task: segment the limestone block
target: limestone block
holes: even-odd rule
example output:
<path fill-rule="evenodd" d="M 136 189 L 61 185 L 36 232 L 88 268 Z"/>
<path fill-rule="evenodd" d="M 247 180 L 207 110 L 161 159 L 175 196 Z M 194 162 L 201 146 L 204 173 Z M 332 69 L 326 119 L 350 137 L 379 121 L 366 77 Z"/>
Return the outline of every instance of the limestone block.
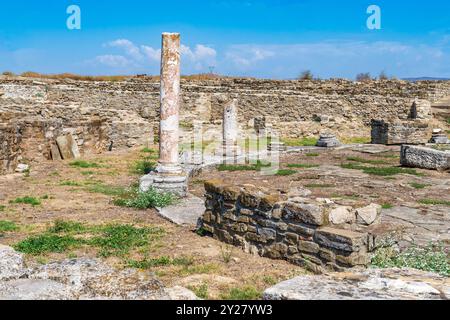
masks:
<path fill-rule="evenodd" d="M 366 225 L 370 225 L 374 223 L 377 219 L 380 214 L 381 214 L 382 208 L 380 205 L 376 204 L 369 204 L 371 205 L 362 208 L 358 208 L 356 211 L 357 219 L 357 223 L 359 224 Z"/>
<path fill-rule="evenodd" d="M 450 169 L 450 151 L 441 151 L 430 148 L 415 146 L 404 145 L 401 149 L 401 164 L 408 167 L 428 169 L 435 170 L 446 170 Z"/>
<path fill-rule="evenodd" d="M 323 225 L 325 222 L 325 216 L 324 209 L 320 206 L 316 204 L 293 203 L 289 203 L 285 205 L 283 213 L 286 219 L 290 219 L 312 225 L 319 226 Z"/>
<path fill-rule="evenodd" d="M 344 206 L 340 206 L 331 210 L 330 214 L 329 215 L 329 221 L 334 224 L 338 225 L 341 224 L 350 223 L 354 222 L 355 218 L 355 214 L 352 212 L 352 208 L 350 207 Z"/>
<path fill-rule="evenodd" d="M 325 227 L 318 230 L 317 231 L 314 238 L 317 243 L 328 248 L 350 252 L 357 251 L 364 247 L 364 243 L 366 242 L 367 238 L 367 234 L 352 231 L 348 230 L 338 229 L 327 227 Z"/>

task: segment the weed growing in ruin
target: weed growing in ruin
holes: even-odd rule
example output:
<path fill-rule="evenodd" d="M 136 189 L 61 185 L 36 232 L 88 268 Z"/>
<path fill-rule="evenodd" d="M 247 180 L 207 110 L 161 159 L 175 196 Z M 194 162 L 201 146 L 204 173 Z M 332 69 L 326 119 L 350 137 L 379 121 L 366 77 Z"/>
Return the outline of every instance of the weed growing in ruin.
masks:
<path fill-rule="evenodd" d="M 34 197 L 26 196 L 27 197 L 20 198 L 10 201 L 11 204 L 28 204 L 32 206 L 37 206 L 41 205 L 41 201 L 38 199 Z"/>
<path fill-rule="evenodd" d="M 17 225 L 13 222 L 9 221 L 4 221 L 0 220 L 0 235 L 5 232 L 12 232 L 18 230 L 18 229 Z"/>
<path fill-rule="evenodd" d="M 6 206 L 2 205 L 0 205 L 0 212 L 4 211 L 6 208 Z"/>
<path fill-rule="evenodd" d="M 299 139 L 282 139 L 282 142 L 285 143 L 286 146 L 290 146 L 294 147 L 297 146 L 316 146 L 318 139 L 314 138 L 301 138 Z"/>
<path fill-rule="evenodd" d="M 74 181 L 64 181 L 60 183 L 60 186 L 67 186 L 74 187 L 83 186 L 79 183 Z"/>
<path fill-rule="evenodd" d="M 227 264 L 231 262 L 232 255 L 234 247 L 229 245 L 224 245 L 226 246 L 221 246 L 221 253 L 223 261 Z"/>
<path fill-rule="evenodd" d="M 262 168 L 266 168 L 271 166 L 271 163 L 266 163 L 259 160 L 258 160 L 256 164 L 250 165 L 232 165 L 222 164 L 218 166 L 218 170 L 221 171 L 233 171 L 231 172 L 238 171 L 261 171 Z"/>
<path fill-rule="evenodd" d="M 91 245 L 99 247 L 100 249 L 99 255 L 103 257 L 116 256 L 123 256 L 129 253 L 131 249 L 138 247 L 143 247 L 149 244 L 150 240 L 162 236 L 165 232 L 160 228 L 140 228 L 130 225 L 109 225 L 101 229 L 101 235 L 90 240 Z"/>
<path fill-rule="evenodd" d="M 417 189 L 426 189 L 424 188 L 431 186 L 427 184 L 415 183 L 410 183 L 409 185 L 414 188 Z"/>
<path fill-rule="evenodd" d="M 445 200 L 433 199 L 424 199 L 417 201 L 421 204 L 428 205 L 437 205 L 450 206 L 450 201 Z"/>
<path fill-rule="evenodd" d="M 309 157 L 318 157 L 321 155 L 318 153 L 307 153 L 306 156 Z"/>
<path fill-rule="evenodd" d="M 315 168 L 320 167 L 320 165 L 312 164 L 288 164 L 287 167 L 290 168 L 304 168 L 306 169 L 311 168 Z"/>
<path fill-rule="evenodd" d="M 71 236 L 63 236 L 48 234 L 44 234 L 36 236 L 30 237 L 20 242 L 13 247 L 20 252 L 33 255 L 38 255 L 48 253 L 62 253 L 70 249 L 78 247 L 85 242 L 83 240 L 77 239 Z"/>
<path fill-rule="evenodd" d="M 422 173 L 418 173 L 415 169 L 398 167 L 368 167 L 350 163 L 346 164 L 342 164 L 341 167 L 345 169 L 360 170 L 367 174 L 379 176 L 391 176 L 401 174 L 408 174 L 418 176 L 423 176 L 423 174 Z"/>
<path fill-rule="evenodd" d="M 384 203 L 386 204 L 382 204 L 382 209 L 392 209 L 394 206 L 393 205 L 389 203 Z"/>
<path fill-rule="evenodd" d="M 145 158 L 145 159 L 137 161 L 135 163 L 132 169 L 132 172 L 135 174 L 141 175 L 145 175 L 150 173 L 156 169 L 156 162 L 153 161 L 147 158 Z"/>
<path fill-rule="evenodd" d="M 122 194 L 122 197 L 114 200 L 114 204 L 118 206 L 127 207 L 138 209 L 142 210 L 156 207 L 160 208 L 169 206 L 175 203 L 176 199 L 175 195 L 168 193 L 162 193 L 151 187 L 148 191 L 144 192 L 139 191 L 136 187 L 127 194 Z"/>
<path fill-rule="evenodd" d="M 128 192 L 125 188 L 117 186 L 112 186 L 106 185 L 99 183 L 93 183 L 93 184 L 87 187 L 87 191 L 93 193 L 98 193 L 103 194 L 109 196 L 122 196 L 124 195 Z"/>
<path fill-rule="evenodd" d="M 386 162 L 382 160 L 376 160 L 366 159 L 359 157 L 348 157 L 347 160 L 350 161 L 361 163 L 370 164 L 386 164 Z"/>
<path fill-rule="evenodd" d="M 189 289 L 196 294 L 195 295 L 201 299 L 205 299 L 205 300 L 209 298 L 209 294 L 208 291 L 209 289 L 207 284 L 205 283 L 203 283 L 199 286 L 189 286 L 188 289 Z"/>
<path fill-rule="evenodd" d="M 448 258 L 448 253 L 442 244 L 431 244 L 424 248 L 412 247 L 400 253 L 392 247 L 382 248 L 376 251 L 374 256 L 372 259 L 372 265 L 381 268 L 390 268 L 394 267 L 403 268 L 410 268 L 438 273 L 444 276 L 450 276 L 450 266 Z"/>
<path fill-rule="evenodd" d="M 131 260 L 127 263 L 130 267 L 144 270 L 149 269 L 156 267 L 167 266 L 189 266 L 193 264 L 193 259 L 188 257 L 172 258 L 165 256 L 157 258 L 151 259 L 147 258 L 141 261 Z"/>
<path fill-rule="evenodd" d="M 293 175 L 297 173 L 298 172 L 294 170 L 282 169 L 281 169 L 276 172 L 277 177 L 278 176 L 288 176 Z"/>
<path fill-rule="evenodd" d="M 56 220 L 53 225 L 53 226 L 46 230 L 50 233 L 56 234 L 65 233 L 81 233 L 85 231 L 86 231 L 86 227 L 82 224 L 78 222 L 60 220 Z"/>
<path fill-rule="evenodd" d="M 342 141 L 345 144 L 370 144 L 371 142 L 371 137 L 353 137 L 351 138 L 343 138 Z"/>
<path fill-rule="evenodd" d="M 79 160 L 77 161 L 71 162 L 69 165 L 73 167 L 81 168 L 85 169 L 90 168 L 101 168 L 101 166 L 99 164 L 91 162 Z"/>
<path fill-rule="evenodd" d="M 226 300 L 256 300 L 261 299 L 263 293 L 259 291 L 255 288 L 250 286 L 245 286 L 247 287 L 239 288 L 232 288 L 228 293 L 224 294 L 221 295 L 221 299 Z"/>

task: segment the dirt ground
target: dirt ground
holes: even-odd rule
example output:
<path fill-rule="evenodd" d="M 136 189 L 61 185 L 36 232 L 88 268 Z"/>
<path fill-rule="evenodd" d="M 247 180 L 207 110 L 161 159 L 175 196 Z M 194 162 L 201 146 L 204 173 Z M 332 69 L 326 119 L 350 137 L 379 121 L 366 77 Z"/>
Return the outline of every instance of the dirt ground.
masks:
<path fill-rule="evenodd" d="M 235 288 L 252 288 L 255 292 L 260 292 L 278 282 L 307 272 L 301 268 L 282 261 L 275 261 L 246 254 L 239 249 L 226 246 L 212 238 L 199 236 L 194 231 L 171 224 L 159 216 L 155 210 L 138 210 L 115 206 L 112 202 L 114 196 L 103 194 L 101 190 L 113 187 L 128 187 L 138 181 L 139 175 L 133 173 L 132 168 L 136 161 L 144 156 L 140 149 L 130 151 L 125 151 L 87 157 L 83 159 L 100 165 L 100 168 L 80 168 L 71 166 L 70 162 L 46 162 L 32 165 L 29 176 L 21 174 L 14 174 L 0 177 L 0 221 L 12 221 L 20 228 L 16 231 L 4 233 L 0 238 L 0 244 L 12 246 L 31 236 L 41 234 L 57 220 L 82 222 L 87 225 L 102 225 L 115 223 L 139 226 L 155 226 L 165 229 L 165 235 L 142 250 L 136 250 L 128 257 L 138 260 L 145 256 L 153 258 L 165 257 L 176 258 L 187 257 L 193 260 L 193 265 L 188 269 L 178 266 L 162 266 L 151 269 L 166 286 L 181 285 L 192 289 L 207 285 L 208 298 L 218 298 Z M 27 261 L 30 265 L 43 264 L 68 258 L 97 257 L 98 251 L 94 248 L 86 246 L 60 254 L 48 254 L 35 256 L 27 255 Z M 18 204 L 9 202 L 27 196 L 41 199 L 41 205 Z M 119 268 L 125 267 L 124 258 L 106 258 L 106 262 Z"/>

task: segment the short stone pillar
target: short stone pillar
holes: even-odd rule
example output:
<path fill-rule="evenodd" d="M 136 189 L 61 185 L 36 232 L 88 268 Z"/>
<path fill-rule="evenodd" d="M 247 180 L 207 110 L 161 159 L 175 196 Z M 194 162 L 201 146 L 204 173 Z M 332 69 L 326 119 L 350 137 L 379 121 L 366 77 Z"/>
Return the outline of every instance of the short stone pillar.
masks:
<path fill-rule="evenodd" d="M 433 118 L 432 111 L 432 105 L 430 101 L 416 98 L 413 103 L 411 109 L 409 118 L 411 119 L 424 120 L 429 120 Z"/>
<path fill-rule="evenodd" d="M 240 155 L 241 151 L 238 145 L 239 130 L 238 127 L 237 103 L 237 99 L 233 99 L 224 107 L 223 118 L 223 138 L 222 147 L 218 151 L 219 154 L 223 154 L 225 156 L 235 156 Z"/>
<path fill-rule="evenodd" d="M 161 192 L 169 192 L 184 197 L 187 193 L 187 175 L 182 169 L 179 163 L 179 118 L 180 96 L 180 34 L 176 33 L 163 33 L 162 38 L 161 65 L 160 122 L 160 156 L 156 171 L 144 176 L 141 180 L 140 187 L 141 191 L 146 191 L 152 187 Z"/>
<path fill-rule="evenodd" d="M 330 148 L 335 147 L 339 147 L 342 145 L 340 141 L 338 140 L 334 134 L 328 133 L 324 133 L 320 135 L 320 138 L 317 143 L 317 146 L 320 147 Z"/>
<path fill-rule="evenodd" d="M 450 144 L 450 141 L 447 136 L 445 132 L 441 129 L 434 129 L 433 132 L 432 137 L 430 141 L 430 143 L 435 144 Z"/>

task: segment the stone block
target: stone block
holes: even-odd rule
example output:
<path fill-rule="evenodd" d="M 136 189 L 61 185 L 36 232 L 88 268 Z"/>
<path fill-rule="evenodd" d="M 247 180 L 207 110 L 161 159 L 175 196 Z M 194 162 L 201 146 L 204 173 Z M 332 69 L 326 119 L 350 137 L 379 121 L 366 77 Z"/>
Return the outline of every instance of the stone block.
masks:
<path fill-rule="evenodd" d="M 298 248 L 301 252 L 308 253 L 316 254 L 319 253 L 320 247 L 319 245 L 315 243 L 310 241 L 306 241 L 300 240 L 298 243 Z"/>
<path fill-rule="evenodd" d="M 302 224 L 289 223 L 288 226 L 288 230 L 290 230 L 298 234 L 303 237 L 310 238 L 311 238 L 314 236 L 316 229 L 316 227 L 306 225 Z"/>
<path fill-rule="evenodd" d="M 398 145 L 403 144 L 423 144 L 427 143 L 430 137 L 430 133 L 431 131 L 427 122 L 415 120 L 403 121 L 388 123 L 382 120 L 372 120 L 371 124 L 372 126 L 372 144 Z"/>
<path fill-rule="evenodd" d="M 404 145 L 401 149 L 401 164 L 407 167 L 420 168 L 434 170 L 446 170 L 450 169 L 450 151 L 441 151 L 430 148 L 415 146 Z"/>
<path fill-rule="evenodd" d="M 319 226 L 323 225 L 326 221 L 325 217 L 324 208 L 317 204 L 291 203 L 287 203 L 284 208 L 283 213 L 284 218 L 287 219 L 304 223 L 312 225 Z"/>
<path fill-rule="evenodd" d="M 377 219 L 380 214 L 381 214 L 382 208 L 380 205 L 376 204 L 369 204 L 371 205 L 365 207 L 356 209 L 357 222 L 358 224 L 367 225 L 372 225 Z"/>
<path fill-rule="evenodd" d="M 362 249 L 367 241 L 367 234 L 342 229 L 338 229 L 327 227 L 325 227 L 318 230 L 315 234 L 314 238 L 317 243 L 324 247 L 343 251 L 350 252 L 358 251 Z"/>
<path fill-rule="evenodd" d="M 351 207 L 343 206 L 339 206 L 332 209 L 329 215 L 329 221 L 334 224 L 338 225 L 347 223 L 351 223 L 355 221 L 355 215 Z"/>
<path fill-rule="evenodd" d="M 367 254 L 365 250 L 361 250 L 360 252 L 354 252 L 349 255 L 336 255 L 336 262 L 340 265 L 346 267 L 365 266 L 369 264 L 370 262 L 370 258 L 368 254 Z"/>

